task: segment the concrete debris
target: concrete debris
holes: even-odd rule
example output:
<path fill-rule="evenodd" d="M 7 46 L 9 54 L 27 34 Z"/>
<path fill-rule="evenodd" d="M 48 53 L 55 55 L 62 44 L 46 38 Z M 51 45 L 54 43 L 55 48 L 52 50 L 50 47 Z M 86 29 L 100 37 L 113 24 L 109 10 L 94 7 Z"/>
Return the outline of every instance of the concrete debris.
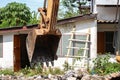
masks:
<path fill-rule="evenodd" d="M 16 76 L 4 75 L 0 75 L 0 80 L 120 80 L 120 72 L 113 73 L 108 75 L 103 76 L 93 75 L 88 74 L 87 71 L 83 71 L 79 70 L 75 71 L 74 70 L 70 70 L 68 71 L 62 75 L 56 75 L 48 74 L 48 76 L 44 75 L 35 75 L 30 77 L 20 76 Z"/>

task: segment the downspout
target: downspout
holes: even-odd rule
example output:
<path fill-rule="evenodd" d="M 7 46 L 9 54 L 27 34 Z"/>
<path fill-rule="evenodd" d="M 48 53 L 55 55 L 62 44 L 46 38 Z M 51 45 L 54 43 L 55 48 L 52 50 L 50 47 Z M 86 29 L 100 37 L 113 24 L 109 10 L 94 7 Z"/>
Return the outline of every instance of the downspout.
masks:
<path fill-rule="evenodd" d="M 92 0 L 92 7 L 91 5 L 92 9 L 93 10 L 91 10 L 93 14 L 97 14 L 97 10 L 96 12 L 97 8 L 96 6 L 97 6 L 96 0 Z"/>
<path fill-rule="evenodd" d="M 116 55 L 120 54 L 119 53 L 119 31 L 120 33 L 119 28 L 120 22 L 120 18 L 119 16 L 118 24 L 116 23 L 117 21 L 118 16 L 118 12 L 120 12 L 119 9 L 119 0 L 117 0 L 116 12 L 115 19 L 115 28 L 113 40 L 113 47 L 115 50 Z M 119 15 L 120 17 L 120 14 Z"/>
<path fill-rule="evenodd" d="M 119 55 L 120 53 L 120 9 L 119 11 L 119 16 L 117 28 L 117 43 L 118 47 L 117 45 L 118 49 L 117 47 L 118 51 L 117 49 L 118 52 L 116 52 L 116 55 Z"/>
<path fill-rule="evenodd" d="M 117 28 L 117 45 L 116 58 L 117 62 L 119 62 L 120 64 L 120 9 L 119 12 L 119 18 Z M 119 0 L 118 1 L 119 3 Z M 118 8 L 119 8 L 119 7 L 118 6 Z"/>
<path fill-rule="evenodd" d="M 94 6 L 92 5 L 94 5 L 93 1 L 95 0 L 91 0 L 91 6 L 90 13 L 93 13 L 94 9 L 93 11 Z"/>

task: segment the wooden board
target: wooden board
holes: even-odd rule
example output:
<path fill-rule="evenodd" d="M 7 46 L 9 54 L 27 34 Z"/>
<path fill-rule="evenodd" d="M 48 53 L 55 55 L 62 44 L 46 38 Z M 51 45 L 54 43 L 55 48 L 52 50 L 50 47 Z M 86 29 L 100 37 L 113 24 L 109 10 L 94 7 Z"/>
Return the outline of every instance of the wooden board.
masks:
<path fill-rule="evenodd" d="M 104 53 L 105 51 L 105 33 L 103 32 L 98 32 L 97 39 L 97 53 Z"/>
<path fill-rule="evenodd" d="M 20 36 L 18 35 L 14 35 L 14 71 L 19 71 L 21 67 L 20 66 L 21 62 L 20 64 Z"/>

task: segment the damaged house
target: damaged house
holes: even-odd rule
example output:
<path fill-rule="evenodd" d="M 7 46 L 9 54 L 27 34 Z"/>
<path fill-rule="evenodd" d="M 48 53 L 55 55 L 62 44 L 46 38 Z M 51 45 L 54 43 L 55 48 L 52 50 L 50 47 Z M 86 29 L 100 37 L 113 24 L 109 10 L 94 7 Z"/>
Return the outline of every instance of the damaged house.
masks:
<path fill-rule="evenodd" d="M 120 9 L 119 6 L 120 2 L 117 1 L 119 0 L 108 0 L 110 1 L 106 0 L 96 0 L 96 10 L 98 14 L 97 17 L 97 31 L 98 29 L 97 36 L 98 36 L 97 43 L 97 53 L 101 54 L 108 53 L 113 54 L 111 55 L 116 55 L 116 51 L 118 51 L 117 47 L 118 45 L 116 44 L 120 44 L 116 41 L 118 40 L 117 37 L 117 33 L 119 25 L 118 26 L 119 14 Z"/>
<path fill-rule="evenodd" d="M 54 61 L 54 66 L 57 67 L 62 67 L 67 58 L 70 65 L 72 61 L 72 57 L 66 57 L 68 51 L 67 47 L 70 48 L 69 43 L 70 43 L 69 39 L 71 39 L 71 32 L 75 27 L 75 33 L 73 38 L 75 39 L 84 40 L 82 39 L 86 40 L 86 36 L 85 34 L 89 32 L 90 36 L 89 37 L 89 45 L 86 46 L 88 47 L 83 46 L 85 43 L 84 44 L 76 43 L 72 44 L 72 48 L 76 48 L 77 47 L 81 48 L 82 45 L 82 49 L 83 48 L 88 48 L 87 52 L 87 58 L 93 59 L 97 57 L 97 53 L 100 54 L 100 53 L 103 54 L 107 52 L 109 52 L 114 55 L 115 55 L 115 49 L 113 45 L 113 40 L 114 36 L 115 26 L 118 20 L 118 15 L 116 19 L 115 18 L 116 14 L 116 10 L 117 0 L 90 0 L 93 2 L 91 7 L 92 9 L 90 10 L 94 13 L 93 14 L 89 14 L 73 17 L 61 20 L 58 20 L 57 27 L 58 28 L 59 28 L 62 34 L 62 36 L 60 40 L 58 49 L 56 54 L 58 55 L 58 59 Z M 28 25 L 30 26 L 16 27 L 10 28 L 0 29 L 0 67 L 5 68 L 13 68 L 15 71 L 25 67 L 30 65 L 26 48 L 26 38 L 28 34 L 32 29 L 37 28 L 37 25 Z M 78 49 L 80 50 L 76 50 L 72 49 L 70 54 L 68 55 L 75 56 L 79 56 L 78 54 L 79 52 L 83 52 L 84 54 L 84 50 Z M 75 42 L 77 42 L 76 40 Z"/>
<path fill-rule="evenodd" d="M 0 67 L 5 68 L 9 68 L 11 67 L 15 69 L 13 70 L 18 70 L 25 67 L 30 65 L 26 48 L 26 39 L 28 32 L 32 30 L 32 29 L 37 27 L 37 25 L 31 25 L 29 26 L 18 27 L 8 28 L 0 29 L 0 42 L 1 40 L 0 46 L 1 50 L 0 57 Z M 54 66 L 61 66 L 63 65 L 65 60 L 66 60 L 66 57 L 65 57 L 67 49 L 65 48 L 68 46 L 68 42 L 67 44 L 70 35 L 69 33 L 71 32 L 73 27 L 75 26 L 76 27 L 76 31 L 81 32 L 83 32 L 88 31 L 88 27 L 90 29 L 92 37 L 91 38 L 92 43 L 91 46 L 91 57 L 96 57 L 96 51 L 97 51 L 95 46 L 93 45 L 96 45 L 97 38 L 96 33 L 97 35 L 97 26 L 95 18 L 96 18 L 96 15 L 92 14 L 88 14 L 90 15 L 86 15 L 74 17 L 66 19 L 60 20 L 58 21 L 57 28 L 59 28 L 61 30 L 62 36 L 61 41 L 60 39 L 59 47 L 57 52 L 58 58 L 55 62 L 54 60 Z M 80 35 L 79 33 L 78 36 Z"/>

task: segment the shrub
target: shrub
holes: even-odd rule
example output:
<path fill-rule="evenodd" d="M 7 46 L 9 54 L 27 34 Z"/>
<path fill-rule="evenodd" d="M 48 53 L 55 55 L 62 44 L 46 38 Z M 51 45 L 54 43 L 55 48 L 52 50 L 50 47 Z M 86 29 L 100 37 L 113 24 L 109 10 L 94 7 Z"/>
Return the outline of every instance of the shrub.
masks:
<path fill-rule="evenodd" d="M 20 73 L 22 73 L 27 76 L 31 76 L 39 74 L 42 74 L 43 69 L 41 65 L 39 64 L 37 65 L 35 65 L 34 68 L 31 69 L 30 67 L 25 67 L 24 69 L 20 70 L 19 74 Z"/>
<path fill-rule="evenodd" d="M 40 63 L 37 63 L 39 64 L 35 66 L 34 71 L 35 69 L 36 74 L 41 74 L 43 71 L 43 69 Z"/>
<path fill-rule="evenodd" d="M 65 72 L 63 71 L 59 68 L 54 68 L 54 74 L 63 74 Z"/>
<path fill-rule="evenodd" d="M 26 67 L 23 69 L 19 71 L 25 75 L 29 74 L 31 71 L 30 67 Z"/>
<path fill-rule="evenodd" d="M 91 71 L 94 72 L 96 74 L 100 75 L 104 75 L 115 72 L 120 71 L 120 64 L 118 63 L 113 63 L 109 62 L 110 56 L 108 55 L 104 56 L 100 56 L 96 58 L 93 62 L 94 62 L 94 69 Z"/>
<path fill-rule="evenodd" d="M 65 61 L 64 65 L 63 63 L 64 71 L 67 71 L 73 69 L 68 62 Z"/>
<path fill-rule="evenodd" d="M 14 75 L 14 71 L 11 69 L 6 69 L 2 70 L 1 68 L 0 72 L 0 76 L 1 74 L 8 75 Z"/>
<path fill-rule="evenodd" d="M 120 71 L 120 64 L 118 63 L 110 63 L 109 61 L 109 63 L 105 65 L 106 70 L 105 68 L 104 74 L 106 74 L 116 72 Z"/>
<path fill-rule="evenodd" d="M 49 67 L 48 69 L 44 69 L 43 75 L 48 75 L 49 74 L 56 75 L 63 74 L 65 72 L 63 71 L 59 68 L 53 68 Z"/>

